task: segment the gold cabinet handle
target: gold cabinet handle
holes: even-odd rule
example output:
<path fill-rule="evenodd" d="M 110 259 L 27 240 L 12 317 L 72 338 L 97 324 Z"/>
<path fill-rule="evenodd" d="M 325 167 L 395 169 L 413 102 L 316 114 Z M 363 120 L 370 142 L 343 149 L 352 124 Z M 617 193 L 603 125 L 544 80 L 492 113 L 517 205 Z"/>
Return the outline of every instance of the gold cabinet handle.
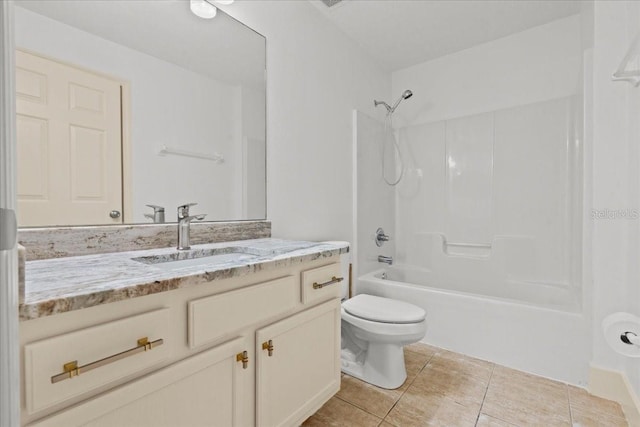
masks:
<path fill-rule="evenodd" d="M 273 354 L 274 347 L 273 345 L 273 341 L 271 340 L 267 341 L 262 343 L 262 349 L 268 351 L 268 355 L 270 358 Z"/>
<path fill-rule="evenodd" d="M 236 361 L 238 362 L 242 362 L 242 365 L 243 369 L 247 369 L 249 360 L 248 353 L 247 351 L 243 351 L 243 352 L 237 354 L 236 357 Z"/>
<path fill-rule="evenodd" d="M 81 372 L 85 373 L 92 370 L 109 364 L 133 355 L 153 349 L 163 344 L 163 339 L 160 339 L 150 342 L 147 337 L 137 339 L 137 346 L 128 350 L 122 352 L 99 360 L 79 367 L 77 360 L 66 363 L 63 366 L 63 372 L 51 377 L 51 383 L 55 383 L 75 377 L 80 375 Z"/>
<path fill-rule="evenodd" d="M 313 289 L 321 289 L 326 286 L 338 283 L 344 280 L 344 278 L 343 277 L 339 277 L 333 276 L 331 280 L 327 281 L 328 282 L 320 283 L 314 282 L 313 285 Z"/>

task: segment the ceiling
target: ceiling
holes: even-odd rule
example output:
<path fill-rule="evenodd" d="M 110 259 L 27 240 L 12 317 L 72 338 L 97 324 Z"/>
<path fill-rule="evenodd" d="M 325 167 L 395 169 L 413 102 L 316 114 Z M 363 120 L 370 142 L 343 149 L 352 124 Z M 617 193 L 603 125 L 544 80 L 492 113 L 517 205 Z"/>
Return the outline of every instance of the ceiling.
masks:
<path fill-rule="evenodd" d="M 537 1 L 523 0 L 345 0 L 329 8 L 320 0 L 309 0 L 336 26 L 361 46 L 388 71 L 394 71 L 465 49 L 559 19 L 580 13 L 581 1 L 549 0 Z"/>
<path fill-rule="evenodd" d="M 104 0 L 79 1 L 74 0 L 18 0 L 16 5 L 92 34 L 174 64 L 186 69 L 232 84 L 240 84 L 255 87 L 264 87 L 265 51 L 265 38 L 219 10 L 215 19 L 207 20 L 196 17 L 189 9 L 189 3 L 183 0 L 167 0 L 163 1 L 133 0 L 122 1 Z"/>

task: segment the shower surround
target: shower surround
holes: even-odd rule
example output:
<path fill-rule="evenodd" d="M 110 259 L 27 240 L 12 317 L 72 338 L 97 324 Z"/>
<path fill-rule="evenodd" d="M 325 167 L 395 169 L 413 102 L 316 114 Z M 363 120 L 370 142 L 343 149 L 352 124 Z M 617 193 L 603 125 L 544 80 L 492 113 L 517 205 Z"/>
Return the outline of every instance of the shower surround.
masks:
<path fill-rule="evenodd" d="M 395 187 L 386 186 L 380 177 L 380 161 L 384 124 L 357 111 L 354 115 L 356 157 L 357 235 L 355 247 L 357 291 L 381 295 L 408 301 L 426 308 L 429 328 L 424 341 L 512 367 L 582 385 L 587 383 L 590 344 L 583 272 L 583 204 L 584 110 L 585 61 L 581 17 L 575 15 L 393 73 L 393 93 L 410 86 L 415 96 L 395 114 L 395 135 L 400 145 L 405 168 L 403 180 Z M 373 235 L 380 225 L 393 239 L 381 248 L 375 246 Z M 378 255 L 394 256 L 394 266 L 384 269 L 376 260 Z"/>

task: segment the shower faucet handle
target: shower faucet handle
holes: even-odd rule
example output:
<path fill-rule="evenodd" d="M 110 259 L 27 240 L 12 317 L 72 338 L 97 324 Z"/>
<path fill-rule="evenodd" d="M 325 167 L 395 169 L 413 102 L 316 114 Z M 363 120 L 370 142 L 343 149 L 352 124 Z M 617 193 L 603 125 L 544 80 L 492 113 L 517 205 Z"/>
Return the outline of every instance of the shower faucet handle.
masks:
<path fill-rule="evenodd" d="M 385 234 L 384 230 L 382 228 L 378 228 L 376 232 L 375 239 L 376 244 L 379 248 L 381 246 L 386 242 L 390 240 L 390 239 L 389 235 Z"/>

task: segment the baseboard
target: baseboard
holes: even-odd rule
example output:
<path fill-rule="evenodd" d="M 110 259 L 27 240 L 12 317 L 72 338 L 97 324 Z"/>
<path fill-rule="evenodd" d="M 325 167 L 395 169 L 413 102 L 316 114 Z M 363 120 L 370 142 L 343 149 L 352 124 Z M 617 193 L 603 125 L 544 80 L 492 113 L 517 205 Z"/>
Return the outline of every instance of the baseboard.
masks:
<path fill-rule="evenodd" d="M 620 403 L 630 425 L 640 425 L 640 399 L 632 387 L 627 377 L 624 373 L 591 365 L 589 376 L 589 385 L 588 389 L 591 394 L 611 400 L 616 401 Z"/>

